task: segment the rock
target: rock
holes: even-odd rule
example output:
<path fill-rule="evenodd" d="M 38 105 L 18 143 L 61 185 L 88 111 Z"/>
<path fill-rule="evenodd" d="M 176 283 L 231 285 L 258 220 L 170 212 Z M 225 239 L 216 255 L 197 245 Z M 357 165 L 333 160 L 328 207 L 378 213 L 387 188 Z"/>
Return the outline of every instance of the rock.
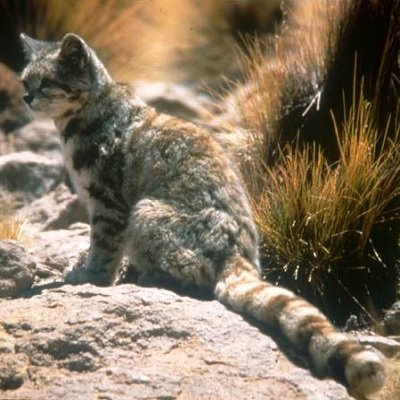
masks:
<path fill-rule="evenodd" d="M 186 119 L 193 120 L 209 120 L 210 110 L 213 106 L 210 97 L 203 94 L 196 93 L 185 86 L 177 84 L 169 84 L 160 82 L 156 83 L 143 82 L 135 84 L 135 90 L 138 96 L 144 100 L 149 105 L 153 107 L 158 111 Z"/>
<path fill-rule="evenodd" d="M 42 231 L 31 233 L 34 238 L 29 248 L 29 253 L 35 260 L 37 264 L 37 277 L 42 280 L 55 279 L 61 280 L 67 269 L 70 269 L 78 263 L 82 256 L 86 254 L 89 247 L 89 234 L 90 230 L 89 225 L 82 223 L 75 223 L 67 229 L 52 230 L 41 232 Z"/>
<path fill-rule="evenodd" d="M 79 200 L 77 195 L 72 193 L 68 187 L 62 182 L 55 190 L 26 206 L 22 211 L 29 223 L 37 225 L 44 230 L 49 230 L 66 229 L 72 224 L 78 222 L 88 223 L 89 219 L 86 209 Z"/>
<path fill-rule="evenodd" d="M 350 399 L 345 389 L 333 381 L 316 379 L 306 370 L 295 366 L 279 351 L 275 343 L 266 335 L 215 301 L 202 301 L 180 296 L 168 290 L 127 285 L 105 288 L 100 288 L 89 285 L 56 287 L 55 283 L 45 288 L 38 288 L 25 298 L 0 302 L 0 332 L 7 337 L 9 353 L 0 353 L 0 397 L 15 399 L 21 398 L 54 400 L 135 399 L 205 399 L 338 400 Z"/>
<path fill-rule="evenodd" d="M 23 100 L 24 89 L 17 74 L 15 73 L 4 64 L 0 62 L 0 128 L 7 134 L 19 127 L 24 125 L 32 120 L 32 113 L 31 113 Z"/>
<path fill-rule="evenodd" d="M 21 291 L 30 288 L 34 282 L 35 268 L 35 264 L 29 255 L 28 256 L 22 246 L 12 241 L 0 241 L 0 298 L 15 296 Z"/>
<path fill-rule="evenodd" d="M 391 358 L 400 353 L 400 343 L 397 341 L 390 338 L 384 337 L 382 336 L 372 335 L 356 334 L 355 337 L 357 338 L 358 342 L 364 345 L 370 346 L 375 348 L 381 352 L 387 357 Z"/>
<path fill-rule="evenodd" d="M 13 147 L 15 152 L 27 151 L 31 151 L 35 153 L 52 157 L 61 160 L 62 158 L 60 147 L 60 136 L 52 120 L 40 119 L 36 119 L 14 133 L 14 140 Z"/>
<path fill-rule="evenodd" d="M 351 314 L 347 320 L 344 327 L 344 331 L 347 332 L 354 331 L 360 329 L 360 323 L 357 316 L 353 314 Z"/>
<path fill-rule="evenodd" d="M 27 203 L 48 193 L 64 180 L 66 172 L 61 162 L 30 152 L 20 152 L 6 155 L 0 156 L 0 187 L 12 193 L 16 199 L 22 203 Z"/>
<path fill-rule="evenodd" d="M 24 380 L 25 368 L 26 360 L 27 356 L 17 356 L 17 357 L 13 354 L 5 354 L 2 358 L 0 368 L 0 390 L 13 390 L 19 388 L 23 384 Z"/>
<path fill-rule="evenodd" d="M 386 312 L 383 321 L 384 328 L 386 333 L 390 335 L 400 335 L 400 301 L 396 301 Z"/>

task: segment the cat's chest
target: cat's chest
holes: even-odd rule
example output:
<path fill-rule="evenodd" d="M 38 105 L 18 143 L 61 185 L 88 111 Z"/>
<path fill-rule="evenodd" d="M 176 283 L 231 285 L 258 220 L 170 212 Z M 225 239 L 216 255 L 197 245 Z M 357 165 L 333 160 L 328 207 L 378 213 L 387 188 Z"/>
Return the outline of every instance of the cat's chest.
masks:
<path fill-rule="evenodd" d="M 64 143 L 64 141 L 61 146 L 65 164 L 70 177 L 74 187 L 81 201 L 88 202 L 89 198 L 89 194 L 88 189 L 93 180 L 93 173 L 89 169 L 85 168 L 77 169 L 74 160 L 76 159 L 77 153 L 82 151 L 79 144 L 74 138 L 71 138 Z"/>

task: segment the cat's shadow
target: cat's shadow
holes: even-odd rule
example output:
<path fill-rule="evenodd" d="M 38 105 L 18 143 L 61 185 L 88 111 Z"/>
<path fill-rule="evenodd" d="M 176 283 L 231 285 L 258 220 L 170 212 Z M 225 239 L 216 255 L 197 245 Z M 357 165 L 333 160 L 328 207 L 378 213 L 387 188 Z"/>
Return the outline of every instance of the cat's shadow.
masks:
<path fill-rule="evenodd" d="M 43 291 L 47 290 L 56 289 L 61 287 L 65 285 L 65 281 L 56 281 L 52 282 L 46 283 L 31 287 L 31 288 L 20 291 L 17 295 L 13 297 L 14 299 L 23 298 L 31 298 L 39 295 L 43 293 Z"/>
<path fill-rule="evenodd" d="M 140 275 L 130 274 L 122 277 L 116 284 L 116 286 L 123 284 L 133 284 L 142 287 L 148 287 L 166 289 L 174 292 L 180 296 L 188 297 L 203 301 L 209 301 L 214 299 L 214 296 L 210 292 L 197 287 L 194 285 L 182 285 L 179 281 L 164 277 L 157 277 L 145 274 Z M 13 297 L 14 299 L 21 298 L 31 298 L 42 294 L 46 290 L 57 289 L 67 284 L 62 280 L 58 280 L 56 281 L 39 284 L 27 289 L 25 289 L 19 292 Z"/>

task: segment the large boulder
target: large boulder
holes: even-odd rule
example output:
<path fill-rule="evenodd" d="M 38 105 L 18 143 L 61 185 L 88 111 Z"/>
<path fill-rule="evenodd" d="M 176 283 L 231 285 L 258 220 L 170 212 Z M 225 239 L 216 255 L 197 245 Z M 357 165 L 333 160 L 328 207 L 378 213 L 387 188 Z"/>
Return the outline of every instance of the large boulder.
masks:
<path fill-rule="evenodd" d="M 334 381 L 314 379 L 306 369 L 300 368 L 288 361 L 271 339 L 237 315 L 229 311 L 216 301 L 203 301 L 181 296 L 167 290 L 156 288 L 144 288 L 133 285 L 99 288 L 91 285 L 75 286 L 59 286 L 55 283 L 34 289 L 23 298 L 0 302 L 0 397 L 9 399 L 84 400 L 107 399 L 119 400 L 164 399 L 198 399 L 339 400 L 350 399 L 345 389 Z"/>

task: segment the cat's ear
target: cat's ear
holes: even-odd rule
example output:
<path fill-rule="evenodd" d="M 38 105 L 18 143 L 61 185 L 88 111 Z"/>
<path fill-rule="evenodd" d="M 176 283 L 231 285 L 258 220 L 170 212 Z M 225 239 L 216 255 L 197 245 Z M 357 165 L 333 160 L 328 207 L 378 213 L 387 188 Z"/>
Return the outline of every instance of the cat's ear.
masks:
<path fill-rule="evenodd" d="M 25 55 L 28 59 L 31 59 L 33 54 L 39 51 L 48 45 L 46 42 L 34 39 L 30 37 L 26 34 L 21 32 L 20 37 L 20 38 Z"/>
<path fill-rule="evenodd" d="M 80 70 L 84 69 L 88 63 L 89 57 L 89 51 L 87 46 L 83 39 L 76 35 L 71 33 L 67 33 L 63 38 L 61 42 L 61 47 L 59 55 L 59 60 L 67 62 L 71 66 Z"/>

